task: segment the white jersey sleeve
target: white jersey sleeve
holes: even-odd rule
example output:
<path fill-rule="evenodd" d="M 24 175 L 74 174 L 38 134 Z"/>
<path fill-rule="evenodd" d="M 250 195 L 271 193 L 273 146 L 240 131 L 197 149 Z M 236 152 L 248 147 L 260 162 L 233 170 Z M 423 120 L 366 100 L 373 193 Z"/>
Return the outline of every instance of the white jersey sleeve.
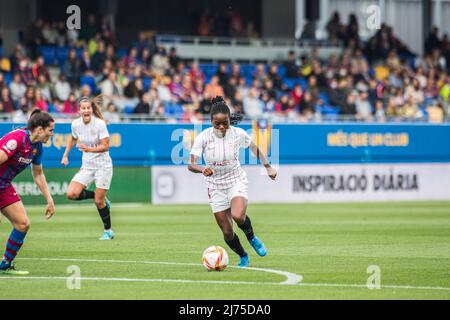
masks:
<path fill-rule="evenodd" d="M 239 139 L 240 147 L 244 148 L 248 148 L 250 145 L 252 141 L 251 137 L 250 136 L 246 131 L 241 128 L 237 128 L 238 136 L 239 134 Z"/>
<path fill-rule="evenodd" d="M 77 132 L 76 121 L 76 120 L 72 122 L 71 127 L 71 132 L 72 136 L 74 139 L 78 139 L 79 137 Z"/>
<path fill-rule="evenodd" d="M 203 154 L 204 148 L 204 132 L 201 132 L 194 140 L 194 142 L 190 152 L 191 155 L 197 156 L 201 158 Z"/>
<path fill-rule="evenodd" d="M 99 139 L 103 139 L 109 137 L 109 134 L 106 125 L 105 121 L 98 119 L 98 125 L 99 135 Z"/>

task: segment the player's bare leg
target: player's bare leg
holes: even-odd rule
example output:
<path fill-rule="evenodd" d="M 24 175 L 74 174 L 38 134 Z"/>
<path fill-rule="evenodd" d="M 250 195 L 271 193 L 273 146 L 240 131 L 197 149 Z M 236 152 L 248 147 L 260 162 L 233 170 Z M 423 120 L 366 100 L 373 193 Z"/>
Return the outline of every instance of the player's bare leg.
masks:
<path fill-rule="evenodd" d="M 240 261 L 238 265 L 240 267 L 248 267 L 248 255 L 245 251 L 240 242 L 239 237 L 235 233 L 233 229 L 233 221 L 231 213 L 231 209 L 230 208 L 226 210 L 214 213 L 215 218 L 217 223 L 222 231 L 225 241 L 230 248 L 232 250 L 240 256 Z"/>
<path fill-rule="evenodd" d="M 19 271 L 15 269 L 12 263 L 23 244 L 26 234 L 30 227 L 30 221 L 26 213 L 26 211 L 21 200 L 6 207 L 1 210 L 2 214 L 11 222 L 13 229 L 11 233 L 7 242 L 6 249 L 2 260 L 0 264 L 0 273 L 7 274 L 22 275 L 26 275 L 30 273 L 27 271 Z"/>
<path fill-rule="evenodd" d="M 68 187 L 66 193 L 68 199 L 73 200 L 79 200 L 94 199 L 94 192 L 89 190 L 86 190 L 86 186 L 76 181 L 71 181 L 71 182 Z"/>
<path fill-rule="evenodd" d="M 249 242 L 257 253 L 258 255 L 263 256 L 267 255 L 267 249 L 264 244 L 254 233 L 250 218 L 246 215 L 248 199 L 240 196 L 235 196 L 231 201 L 231 213 L 234 220 L 237 224 L 239 228 L 243 231 L 247 238 Z"/>
<path fill-rule="evenodd" d="M 103 235 L 98 240 L 110 240 L 114 239 L 115 235 L 111 228 L 110 207 L 109 202 L 106 197 L 108 190 L 99 188 L 96 188 L 95 193 L 94 201 L 100 216 L 104 225 L 104 230 Z"/>

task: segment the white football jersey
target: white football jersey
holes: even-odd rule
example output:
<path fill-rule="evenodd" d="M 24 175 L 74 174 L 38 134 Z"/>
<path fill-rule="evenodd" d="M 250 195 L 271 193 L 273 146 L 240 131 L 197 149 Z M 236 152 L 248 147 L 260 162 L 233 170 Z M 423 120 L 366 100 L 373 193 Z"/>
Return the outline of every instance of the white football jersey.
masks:
<path fill-rule="evenodd" d="M 88 124 L 84 123 L 81 117 L 73 121 L 71 128 L 73 137 L 78 140 L 77 143 L 84 144 L 89 147 L 95 147 L 99 144 L 100 140 L 109 137 L 109 135 L 105 121 L 93 116 L 92 115 L 91 120 Z M 83 152 L 82 161 L 82 167 L 89 169 L 98 169 L 103 167 L 112 166 L 112 161 L 108 151 L 100 153 Z"/>
<path fill-rule="evenodd" d="M 241 128 L 230 126 L 226 132 L 225 137 L 220 137 L 215 134 L 213 127 L 203 130 L 195 139 L 190 153 L 201 158 L 203 154 L 206 165 L 214 170 L 214 174 L 205 178 L 208 188 L 213 189 L 227 189 L 233 187 L 237 181 L 247 182 L 247 175 L 240 165 L 239 158 L 239 148 L 248 148 L 251 143 L 251 137 Z"/>

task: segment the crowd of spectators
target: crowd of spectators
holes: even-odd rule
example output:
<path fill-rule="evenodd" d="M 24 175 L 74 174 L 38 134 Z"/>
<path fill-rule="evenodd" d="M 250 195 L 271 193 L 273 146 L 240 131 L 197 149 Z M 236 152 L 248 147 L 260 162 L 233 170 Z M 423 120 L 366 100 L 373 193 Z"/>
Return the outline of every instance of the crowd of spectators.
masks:
<path fill-rule="evenodd" d="M 66 117 L 75 116 L 78 110 L 77 100 L 82 96 L 103 94 L 103 111 L 108 121 L 117 122 L 123 115 L 153 118 L 165 121 L 200 122 L 207 118 L 211 108 L 211 99 L 217 95 L 224 96 L 232 111 L 242 113 L 249 119 L 265 117 L 277 121 L 303 121 L 344 118 L 358 121 L 425 120 L 440 122 L 448 114 L 450 101 L 450 46 L 447 34 L 440 37 L 437 29 L 433 29 L 425 44 L 425 55 L 415 57 L 386 24 L 364 44 L 358 37 L 358 25 L 352 17 L 348 25 L 342 26 L 335 14 L 327 26 L 330 40 L 338 39 L 342 44 L 342 54 L 320 59 L 318 48 L 312 48 L 310 54 L 298 56 L 293 50 L 287 53 L 286 60 L 270 64 L 242 65 L 235 63 L 221 63 L 217 66 L 200 64 L 196 61 L 185 61 L 173 47 L 167 52 L 165 47 L 155 44 L 153 37 L 141 32 L 131 48 L 123 54 L 118 54 L 117 45 L 106 17 L 97 22 L 95 16 L 90 16 L 87 26 L 75 34 L 62 28 L 61 23 L 50 23 L 38 20 L 27 30 L 24 44 L 18 44 L 11 57 L 0 56 L 0 115 L 19 122 L 24 120 L 31 109 L 35 107 Z M 57 66 L 47 64 L 40 50 L 44 46 L 69 46 L 67 57 Z"/>

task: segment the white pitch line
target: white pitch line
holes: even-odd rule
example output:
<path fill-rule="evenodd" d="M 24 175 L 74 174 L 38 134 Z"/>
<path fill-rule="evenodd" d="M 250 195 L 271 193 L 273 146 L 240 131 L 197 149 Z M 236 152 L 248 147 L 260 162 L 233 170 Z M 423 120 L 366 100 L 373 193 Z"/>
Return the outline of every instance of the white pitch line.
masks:
<path fill-rule="evenodd" d="M 114 260 L 88 259 L 81 259 L 59 258 L 21 258 L 19 259 L 28 260 L 53 261 L 79 262 L 85 262 L 108 263 L 123 263 L 130 264 L 130 263 L 137 264 L 148 264 L 171 265 L 197 266 L 202 266 L 202 264 L 194 263 L 165 262 L 150 261 Z M 262 268 L 248 267 L 241 270 L 249 270 L 258 271 L 276 274 L 281 275 L 286 277 L 286 280 L 276 284 L 291 285 L 296 285 L 302 281 L 303 276 L 288 272 L 272 269 Z M 228 266 L 231 268 L 240 268 L 232 266 Z"/>
<path fill-rule="evenodd" d="M 112 278 L 90 277 L 70 277 L 71 282 L 72 280 L 92 281 L 108 281 L 131 282 L 158 282 L 181 283 L 192 283 L 197 284 L 201 283 L 212 284 L 228 284 L 251 285 L 285 285 L 284 283 L 270 282 L 256 282 L 234 281 L 196 280 L 174 279 L 169 279 L 135 278 Z M 4 279 L 27 280 L 63 280 L 67 281 L 69 277 L 46 276 L 0 276 L 0 281 Z"/>
<path fill-rule="evenodd" d="M 404 289 L 427 290 L 450 291 L 450 287 L 436 287 L 420 286 L 398 285 L 380 285 L 380 289 Z M 359 284 L 342 284 L 322 283 L 301 283 L 300 286 L 317 287 L 338 287 L 361 288 L 366 288 L 368 289 L 367 285 Z M 374 291 L 379 290 L 377 289 L 373 289 Z"/>

